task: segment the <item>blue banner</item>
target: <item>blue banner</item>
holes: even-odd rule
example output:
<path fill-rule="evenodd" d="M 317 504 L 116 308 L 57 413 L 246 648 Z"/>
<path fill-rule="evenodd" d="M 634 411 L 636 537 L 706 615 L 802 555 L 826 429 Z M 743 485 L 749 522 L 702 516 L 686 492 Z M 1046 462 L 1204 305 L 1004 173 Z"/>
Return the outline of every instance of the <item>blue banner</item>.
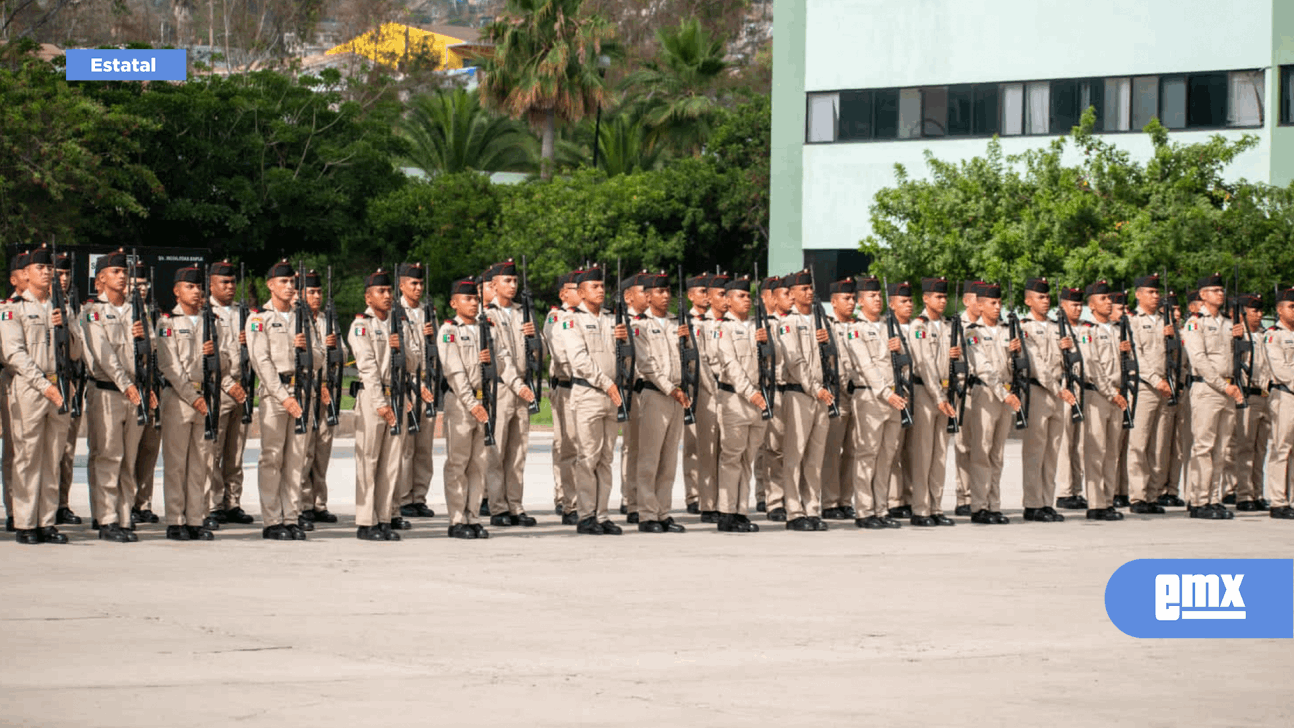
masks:
<path fill-rule="evenodd" d="M 66 80 L 96 81 L 121 80 L 134 81 L 155 80 L 182 81 L 187 79 L 187 65 L 186 50 L 171 50 L 67 49 L 66 54 Z"/>
<path fill-rule="evenodd" d="M 1120 567 L 1108 581 L 1104 597 L 1107 614 L 1116 627 L 1130 636 L 1141 638 L 1294 638 L 1294 559 L 1144 559 L 1130 562 Z"/>

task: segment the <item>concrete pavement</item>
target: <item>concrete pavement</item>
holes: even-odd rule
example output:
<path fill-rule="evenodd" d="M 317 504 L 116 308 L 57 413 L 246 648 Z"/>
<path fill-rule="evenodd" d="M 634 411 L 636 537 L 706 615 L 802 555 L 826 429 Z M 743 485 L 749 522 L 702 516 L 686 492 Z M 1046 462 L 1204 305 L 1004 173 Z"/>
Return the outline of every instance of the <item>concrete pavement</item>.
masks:
<path fill-rule="evenodd" d="M 94 541 L 86 527 L 67 527 L 71 545 L 22 547 L 7 539 L 0 546 L 0 724 L 41 726 L 408 725 L 641 726 L 824 725 L 1290 725 L 1294 720 L 1288 677 L 1294 673 L 1294 651 L 1287 640 L 1133 640 L 1111 626 L 1102 608 L 1105 582 L 1118 565 L 1138 557 L 1288 557 L 1294 540 L 1290 524 L 1244 513 L 1229 522 L 1191 521 L 1179 508 L 1167 517 L 1131 516 L 1121 523 L 1020 523 L 1019 442 L 1009 442 L 1003 500 L 1013 525 L 901 530 L 873 532 L 834 522 L 829 533 L 791 533 L 772 523 L 758 535 L 721 534 L 683 513 L 687 534 L 583 538 L 552 515 L 548 436 L 535 436 L 527 466 L 527 509 L 541 521 L 534 529 L 494 529 L 488 542 L 447 539 L 439 471 L 432 487 L 435 520 L 417 521 L 403 543 L 362 543 L 353 538 L 353 441 L 340 441 L 333 457 L 331 507 L 343 520 L 301 542 L 263 542 L 258 525 L 220 530 L 214 543 L 165 541 L 162 526 L 143 527 L 137 545 Z M 246 508 L 255 514 L 256 441 L 249 443 Z M 72 506 L 89 521 L 85 487 L 76 486 Z M 674 505 L 682 511 L 681 476 Z"/>

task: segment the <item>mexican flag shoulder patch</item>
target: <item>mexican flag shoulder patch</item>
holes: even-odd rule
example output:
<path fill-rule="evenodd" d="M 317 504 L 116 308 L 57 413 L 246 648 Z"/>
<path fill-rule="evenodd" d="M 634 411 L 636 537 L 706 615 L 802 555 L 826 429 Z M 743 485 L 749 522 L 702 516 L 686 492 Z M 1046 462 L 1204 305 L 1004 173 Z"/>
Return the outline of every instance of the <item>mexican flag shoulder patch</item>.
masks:
<path fill-rule="evenodd" d="M 442 335 L 442 343 L 454 343 L 456 337 L 453 333 L 447 332 Z"/>
<path fill-rule="evenodd" d="M 258 317 L 250 319 L 250 331 L 255 332 L 264 332 L 264 325 L 263 320 Z"/>
<path fill-rule="evenodd" d="M 568 320 L 561 323 L 561 330 L 569 330 L 574 328 L 574 323 Z"/>
<path fill-rule="evenodd" d="M 100 313 L 96 310 L 91 310 L 86 312 L 85 316 L 86 322 L 95 322 L 100 320 Z"/>
<path fill-rule="evenodd" d="M 173 337 L 173 328 L 167 327 L 162 329 L 161 334 L 164 337 Z"/>
<path fill-rule="evenodd" d="M 1194 331 L 1198 330 L 1199 326 L 1197 321 L 1192 320 L 1185 325 L 1185 330 L 1190 331 Z"/>
<path fill-rule="evenodd" d="M 363 336 L 367 335 L 367 329 L 364 325 L 356 324 L 353 328 L 352 332 L 352 336 Z"/>
<path fill-rule="evenodd" d="M 914 331 L 915 338 L 920 340 L 926 338 L 927 334 L 924 328 L 916 328 Z"/>
<path fill-rule="evenodd" d="M 778 334 L 787 334 L 791 333 L 791 326 L 787 324 L 783 324 L 778 327 Z"/>
<path fill-rule="evenodd" d="M 0 312 L 0 321 L 8 321 L 13 320 L 13 312 L 9 310 L 4 310 L 6 311 Z"/>

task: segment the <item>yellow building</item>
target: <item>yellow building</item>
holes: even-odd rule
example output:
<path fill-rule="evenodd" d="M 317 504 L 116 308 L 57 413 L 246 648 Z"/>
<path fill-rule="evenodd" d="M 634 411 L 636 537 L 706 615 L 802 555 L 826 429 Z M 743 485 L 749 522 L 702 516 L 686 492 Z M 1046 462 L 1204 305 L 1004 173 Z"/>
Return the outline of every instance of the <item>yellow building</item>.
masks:
<path fill-rule="evenodd" d="M 437 70 L 463 69 L 463 59 L 451 50 L 455 46 L 474 43 L 479 33 L 474 29 L 445 26 L 432 30 L 391 22 L 326 51 L 327 55 L 355 53 L 383 65 L 397 66 L 419 56 L 435 58 Z"/>

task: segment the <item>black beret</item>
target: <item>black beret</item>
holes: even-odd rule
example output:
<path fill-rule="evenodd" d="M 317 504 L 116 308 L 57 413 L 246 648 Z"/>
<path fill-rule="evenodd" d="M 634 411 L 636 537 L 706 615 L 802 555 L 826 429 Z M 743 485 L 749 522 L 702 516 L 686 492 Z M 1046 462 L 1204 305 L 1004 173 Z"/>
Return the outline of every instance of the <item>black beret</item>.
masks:
<path fill-rule="evenodd" d="M 490 277 L 501 276 L 517 276 L 517 270 L 512 258 L 506 261 L 500 262 L 495 264 L 489 269 L 490 273 Z"/>
<path fill-rule="evenodd" d="M 782 277 L 776 277 L 771 287 L 772 290 L 783 289 L 791 287 L 789 282 L 790 276 L 784 276 Z"/>
<path fill-rule="evenodd" d="M 945 277 L 929 278 L 930 277 L 921 279 L 921 288 L 923 293 L 948 293 L 948 282 Z"/>
<path fill-rule="evenodd" d="M 766 277 L 761 281 L 759 291 L 774 290 L 780 286 L 780 277 Z"/>
<path fill-rule="evenodd" d="M 1239 302 L 1242 307 L 1251 308 L 1261 310 L 1264 306 L 1261 294 L 1239 294 Z"/>
<path fill-rule="evenodd" d="M 657 289 L 664 288 L 668 289 L 670 285 L 668 275 L 663 272 L 656 274 L 645 273 L 638 275 L 639 285 L 646 289 Z"/>
<path fill-rule="evenodd" d="M 1110 294 L 1110 288 L 1106 280 L 1101 280 L 1087 286 L 1085 290 L 1085 295 L 1089 296 L 1106 294 Z"/>
<path fill-rule="evenodd" d="M 65 253 L 60 253 L 55 260 L 55 269 L 62 271 L 70 271 L 72 266 L 72 259 L 71 254 Z"/>
<path fill-rule="evenodd" d="M 846 278 L 829 284 L 829 294 L 850 294 L 855 293 L 857 289 L 856 284 L 853 278 Z"/>
<path fill-rule="evenodd" d="M 1025 284 L 1025 290 L 1045 294 L 1050 294 L 1050 284 L 1046 278 L 1028 278 Z"/>
<path fill-rule="evenodd" d="M 1199 292 L 1198 290 L 1188 290 L 1187 295 L 1187 304 L 1200 301 Z"/>
<path fill-rule="evenodd" d="M 392 278 L 389 272 L 379 268 L 377 271 L 365 277 L 364 285 L 366 289 L 373 287 L 392 287 Z"/>
<path fill-rule="evenodd" d="M 977 286 L 976 295 L 979 297 L 991 299 L 1001 299 L 1002 295 L 1000 285 L 995 283 L 979 282 Z"/>
<path fill-rule="evenodd" d="M 418 280 L 424 280 L 425 276 L 424 270 L 421 263 L 402 263 L 397 266 L 398 277 L 406 277 Z"/>
<path fill-rule="evenodd" d="M 96 275 L 105 270 L 111 268 L 127 268 L 127 257 L 123 250 L 119 249 L 118 251 L 100 256 L 96 261 L 95 268 Z"/>
<path fill-rule="evenodd" d="M 1126 305 L 1127 297 L 1126 293 L 1122 291 L 1112 291 L 1109 295 L 1111 302 L 1118 305 Z"/>
<path fill-rule="evenodd" d="M 709 283 L 709 276 L 703 275 L 686 278 L 685 284 L 687 289 L 698 288 L 707 288 Z"/>
<path fill-rule="evenodd" d="M 725 288 L 727 284 L 732 278 L 727 274 L 717 274 L 712 276 L 711 276 L 707 285 L 710 288 Z"/>
<path fill-rule="evenodd" d="M 52 251 L 46 245 L 42 244 L 41 246 L 30 251 L 27 266 L 40 264 L 47 265 L 53 265 L 53 258 Z"/>
<path fill-rule="evenodd" d="M 578 274 L 577 283 L 591 282 L 592 281 L 600 282 L 604 280 L 603 276 L 603 272 L 599 267 L 594 267 L 587 270 L 582 271 Z"/>
<path fill-rule="evenodd" d="M 801 285 L 812 285 L 812 273 L 807 269 L 787 275 L 787 287 Z"/>
<path fill-rule="evenodd" d="M 1060 292 L 1060 301 L 1079 302 L 1083 302 L 1083 291 L 1077 288 L 1063 287 Z"/>
<path fill-rule="evenodd" d="M 873 291 L 881 291 L 882 289 L 880 280 L 873 276 L 860 277 L 856 282 L 856 292 Z"/>
<path fill-rule="evenodd" d="M 10 260 L 10 270 L 11 272 L 25 268 L 27 266 L 30 255 L 28 251 L 23 251 L 14 256 L 14 258 Z"/>
<path fill-rule="evenodd" d="M 149 265 L 137 256 L 132 256 L 134 263 L 134 273 L 135 279 L 144 279 L 149 277 Z"/>
<path fill-rule="evenodd" d="M 749 292 L 751 287 L 752 281 L 747 276 L 730 280 L 725 286 L 725 291 L 732 291 L 737 290 Z"/>
<path fill-rule="evenodd" d="M 568 272 L 558 276 L 556 280 L 556 286 L 559 291 L 569 284 L 573 283 L 574 272 Z"/>
<path fill-rule="evenodd" d="M 1134 288 L 1158 288 L 1162 285 L 1158 274 L 1152 274 L 1147 276 L 1142 276 L 1134 279 Z"/>
<path fill-rule="evenodd" d="M 641 274 L 634 274 L 627 278 L 621 280 L 619 286 L 620 291 L 625 291 L 636 286 L 641 286 Z"/>
<path fill-rule="evenodd" d="M 1197 283 L 1197 288 L 1202 289 L 1208 287 L 1224 287 L 1223 278 L 1219 272 L 1200 278 Z"/>
<path fill-rule="evenodd" d="M 465 278 L 454 282 L 451 287 L 450 295 L 478 295 L 477 284 L 474 278 Z"/>
<path fill-rule="evenodd" d="M 1294 288 L 1288 288 L 1280 291 L 1277 296 L 1277 302 L 1294 302 Z"/>
<path fill-rule="evenodd" d="M 912 295 L 912 287 L 910 283 L 905 281 L 893 284 L 889 284 L 887 294 L 888 296 L 911 297 Z"/>
<path fill-rule="evenodd" d="M 981 282 L 977 280 L 967 280 L 963 282 L 962 287 L 963 295 L 968 294 L 975 295 Z"/>
<path fill-rule="evenodd" d="M 280 277 L 295 277 L 296 272 L 286 259 L 281 261 L 271 266 L 266 275 L 267 280 Z"/>
<path fill-rule="evenodd" d="M 232 277 L 236 275 L 236 271 L 233 265 L 227 260 L 222 260 L 212 264 L 210 270 L 210 275 L 217 276 L 228 276 Z"/>
<path fill-rule="evenodd" d="M 202 285 L 202 272 L 200 268 L 191 266 L 178 269 L 174 276 L 174 283 L 179 283 L 183 282 L 192 283 L 198 285 Z"/>
<path fill-rule="evenodd" d="M 307 288 L 321 288 L 321 279 L 317 271 L 313 269 L 306 272 L 304 287 Z"/>

